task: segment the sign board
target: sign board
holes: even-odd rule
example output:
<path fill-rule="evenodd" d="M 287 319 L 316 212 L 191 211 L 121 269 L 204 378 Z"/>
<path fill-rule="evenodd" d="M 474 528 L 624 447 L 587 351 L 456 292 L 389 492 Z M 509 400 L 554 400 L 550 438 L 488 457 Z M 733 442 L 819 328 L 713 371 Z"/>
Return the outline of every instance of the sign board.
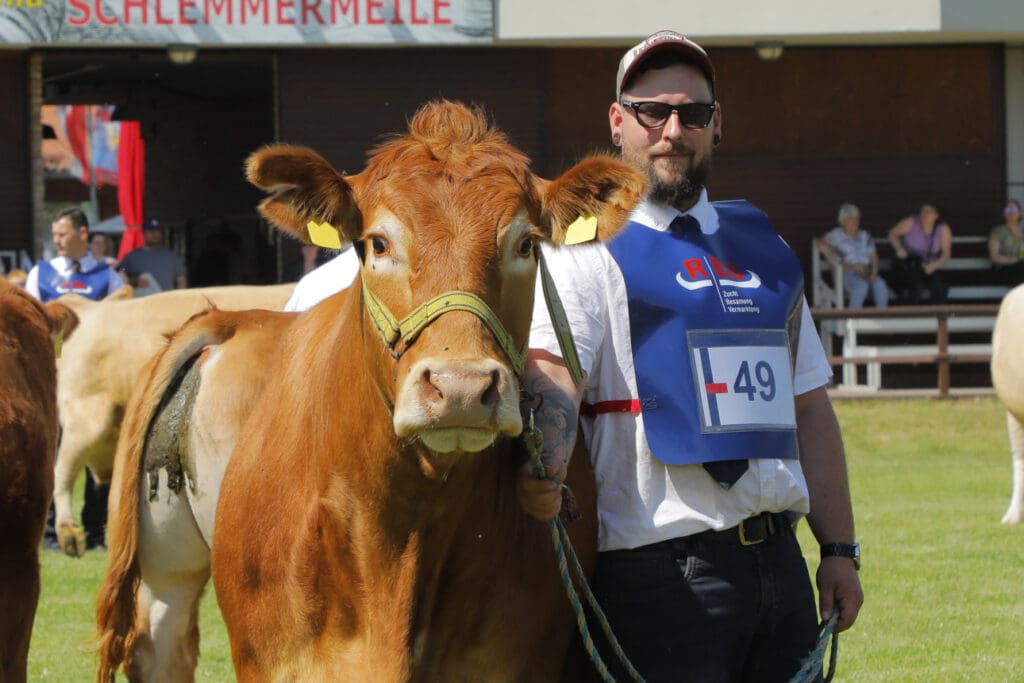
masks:
<path fill-rule="evenodd" d="M 259 47 L 290 45 L 443 44 L 488 43 L 493 40 L 494 0 L 0 0 L 0 46 L 41 46 L 172 45 Z"/>

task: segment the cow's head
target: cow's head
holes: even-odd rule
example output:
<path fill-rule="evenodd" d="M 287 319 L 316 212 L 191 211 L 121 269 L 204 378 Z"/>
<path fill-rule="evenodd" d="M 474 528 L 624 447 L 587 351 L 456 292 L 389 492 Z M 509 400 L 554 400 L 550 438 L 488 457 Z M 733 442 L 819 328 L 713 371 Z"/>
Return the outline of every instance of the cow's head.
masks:
<path fill-rule="evenodd" d="M 364 172 L 345 177 L 313 151 L 289 146 L 270 146 L 250 156 L 247 169 L 250 182 L 273 193 L 259 207 L 265 218 L 307 242 L 309 221 L 331 224 L 343 242 L 354 242 L 361 257 L 366 329 L 385 331 L 373 344 L 394 344 L 392 365 L 380 374 L 383 393 L 394 406 L 394 427 L 399 438 L 419 438 L 434 452 L 479 451 L 501 434 L 518 435 L 522 430 L 517 381 L 530 328 L 539 242 L 564 243 L 567 227 L 581 217 L 596 217 L 598 240 L 616 235 L 647 188 L 644 175 L 628 164 L 605 156 L 589 157 L 555 180 L 540 179 L 529 171 L 527 159 L 477 110 L 443 100 L 421 108 L 411 121 L 408 134 L 393 139 L 375 149 Z M 402 332 L 390 330 L 402 321 Z"/>

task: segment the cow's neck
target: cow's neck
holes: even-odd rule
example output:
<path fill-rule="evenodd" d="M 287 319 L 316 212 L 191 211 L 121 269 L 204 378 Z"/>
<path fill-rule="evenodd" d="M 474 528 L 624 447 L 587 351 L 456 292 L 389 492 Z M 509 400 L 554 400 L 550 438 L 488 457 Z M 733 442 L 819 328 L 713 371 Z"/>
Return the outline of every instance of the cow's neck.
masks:
<path fill-rule="evenodd" d="M 322 531 L 335 537 L 341 546 L 358 549 L 358 556 L 340 558 L 342 576 L 362 587 L 362 618 L 366 620 L 369 656 L 411 671 L 435 623 L 439 597 L 448 582 L 461 582 L 467 571 L 458 564 L 478 539 L 481 525 L 491 533 L 502 533 L 495 521 L 499 510 L 509 511 L 507 496 L 514 495 L 508 464 L 495 448 L 476 454 L 437 457 L 420 443 L 402 444 L 393 433 L 389 388 L 380 386 L 382 381 L 393 381 L 394 363 L 375 331 L 356 325 L 338 324 L 339 349 L 352 349 L 333 384 L 355 395 L 368 397 L 353 408 L 359 414 L 347 416 L 346 423 L 364 425 L 364 433 L 339 435 L 339 442 L 325 453 L 321 480 L 325 487 L 322 499 L 330 520 Z M 355 296 L 348 298 L 347 306 L 357 305 Z M 338 320 L 354 319 L 342 314 Z"/>

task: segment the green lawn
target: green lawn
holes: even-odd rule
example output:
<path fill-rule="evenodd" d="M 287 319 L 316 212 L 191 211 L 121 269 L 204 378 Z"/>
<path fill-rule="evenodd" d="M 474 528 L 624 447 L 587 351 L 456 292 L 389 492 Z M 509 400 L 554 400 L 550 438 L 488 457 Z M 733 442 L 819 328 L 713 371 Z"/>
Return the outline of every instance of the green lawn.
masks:
<path fill-rule="evenodd" d="M 1024 527 L 1008 527 L 998 524 L 1009 500 L 1011 477 L 1008 446 L 1003 413 L 995 399 L 854 401 L 835 404 L 845 436 L 859 539 L 862 545 L 865 605 L 855 629 L 840 635 L 837 681 L 870 682 L 1024 681 L 1021 626 L 1024 621 Z M 80 561 L 44 551 L 42 559 L 43 587 L 30 656 L 29 681 L 89 681 L 95 678 L 95 664 L 87 643 L 92 636 L 93 599 L 105 569 L 106 553 L 90 553 Z M 202 650 L 197 681 L 232 681 L 226 636 L 210 590 L 204 599 L 201 622 Z M 816 547 L 804 524 L 800 534 L 812 572 L 817 562 Z"/>

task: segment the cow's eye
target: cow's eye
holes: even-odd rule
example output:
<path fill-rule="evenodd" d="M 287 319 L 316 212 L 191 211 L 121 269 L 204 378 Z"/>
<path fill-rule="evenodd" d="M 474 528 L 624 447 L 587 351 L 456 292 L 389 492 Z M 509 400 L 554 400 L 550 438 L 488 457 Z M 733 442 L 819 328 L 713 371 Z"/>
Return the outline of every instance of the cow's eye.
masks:
<path fill-rule="evenodd" d="M 389 245 L 386 239 L 380 236 L 373 236 L 371 239 L 371 244 L 374 256 L 383 256 L 387 254 Z"/>
<path fill-rule="evenodd" d="M 520 242 L 518 246 L 518 255 L 525 258 L 531 256 L 535 242 L 533 236 L 525 236 Z"/>

